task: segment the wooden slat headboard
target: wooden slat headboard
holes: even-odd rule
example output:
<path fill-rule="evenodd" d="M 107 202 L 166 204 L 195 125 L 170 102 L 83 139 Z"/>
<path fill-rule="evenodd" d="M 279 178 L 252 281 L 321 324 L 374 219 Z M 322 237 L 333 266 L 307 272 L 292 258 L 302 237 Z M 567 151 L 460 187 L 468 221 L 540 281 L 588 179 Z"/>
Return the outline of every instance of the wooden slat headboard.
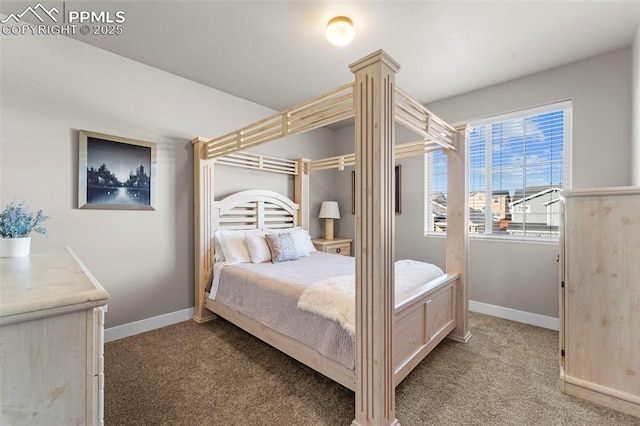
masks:
<path fill-rule="evenodd" d="M 236 193 L 213 203 L 212 227 L 214 232 L 221 229 L 228 230 L 259 229 L 276 229 L 289 228 L 297 226 L 299 205 L 279 193 L 266 190 L 248 190 Z"/>

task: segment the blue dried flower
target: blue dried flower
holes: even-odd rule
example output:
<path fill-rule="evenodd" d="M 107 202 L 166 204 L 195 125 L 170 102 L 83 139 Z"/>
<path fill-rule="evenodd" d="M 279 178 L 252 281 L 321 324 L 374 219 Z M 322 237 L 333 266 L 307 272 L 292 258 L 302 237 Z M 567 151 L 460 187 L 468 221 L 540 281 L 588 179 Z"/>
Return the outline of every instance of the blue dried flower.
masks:
<path fill-rule="evenodd" d="M 26 207 L 23 203 L 18 204 L 10 203 L 0 214 L 0 237 L 5 238 L 21 238 L 28 237 L 32 231 L 46 236 L 47 232 L 45 228 L 39 224 L 48 219 L 48 216 L 44 216 L 42 210 L 39 210 L 34 216 Z"/>

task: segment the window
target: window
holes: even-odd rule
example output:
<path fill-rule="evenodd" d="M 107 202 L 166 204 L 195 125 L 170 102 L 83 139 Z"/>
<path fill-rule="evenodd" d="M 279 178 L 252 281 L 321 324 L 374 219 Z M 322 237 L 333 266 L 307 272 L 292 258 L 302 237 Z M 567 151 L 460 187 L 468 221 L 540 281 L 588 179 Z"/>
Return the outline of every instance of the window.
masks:
<path fill-rule="evenodd" d="M 559 235 L 560 215 L 559 190 L 570 187 L 570 158 L 571 102 L 568 101 L 471 122 L 472 129 L 469 139 L 469 231 L 473 234 L 494 235 L 506 237 L 557 239 Z M 426 201 L 425 232 L 446 232 L 447 204 L 446 200 L 447 158 L 440 150 L 425 155 Z"/>

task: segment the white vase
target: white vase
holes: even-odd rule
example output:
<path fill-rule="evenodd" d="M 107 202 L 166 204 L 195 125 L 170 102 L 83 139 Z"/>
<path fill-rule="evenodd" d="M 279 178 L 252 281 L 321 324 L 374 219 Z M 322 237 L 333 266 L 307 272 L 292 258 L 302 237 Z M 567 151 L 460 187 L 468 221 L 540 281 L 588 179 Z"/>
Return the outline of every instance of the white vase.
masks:
<path fill-rule="evenodd" d="M 29 256 L 30 250 L 31 237 L 25 237 L 23 238 L 0 238 L 0 257 L 24 257 Z"/>

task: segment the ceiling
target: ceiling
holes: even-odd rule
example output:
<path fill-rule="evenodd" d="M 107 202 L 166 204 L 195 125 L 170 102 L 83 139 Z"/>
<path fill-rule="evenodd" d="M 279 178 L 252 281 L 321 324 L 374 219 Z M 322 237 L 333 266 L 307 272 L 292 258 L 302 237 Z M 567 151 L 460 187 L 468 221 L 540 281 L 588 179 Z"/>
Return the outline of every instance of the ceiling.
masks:
<path fill-rule="evenodd" d="M 79 9 L 125 11 L 123 34 L 115 36 L 74 35 L 77 39 L 132 59 L 277 110 L 282 110 L 310 99 L 352 80 L 348 65 L 375 50 L 383 49 L 402 66 L 396 80 L 399 87 L 424 104 L 630 46 L 640 23 L 640 0 L 602 1 L 377 1 L 336 2 L 318 1 L 118 1 L 66 2 L 66 10 Z M 347 15 L 353 20 L 357 36 L 350 45 L 341 48 L 330 45 L 324 37 L 325 23 L 334 15 Z"/>

